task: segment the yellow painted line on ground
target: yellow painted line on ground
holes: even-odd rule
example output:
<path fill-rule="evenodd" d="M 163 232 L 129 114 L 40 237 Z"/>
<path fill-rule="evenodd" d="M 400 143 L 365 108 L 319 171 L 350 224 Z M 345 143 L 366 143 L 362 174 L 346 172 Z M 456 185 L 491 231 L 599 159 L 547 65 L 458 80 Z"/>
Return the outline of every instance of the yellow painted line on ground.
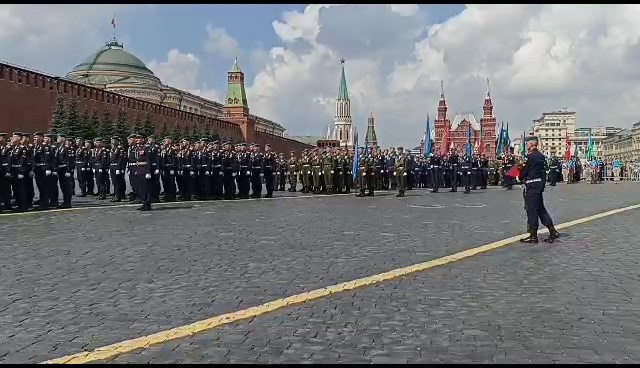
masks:
<path fill-rule="evenodd" d="M 42 362 L 46 364 L 78 364 L 109 359 L 121 354 L 129 352 L 175 339 L 187 337 L 204 331 L 245 319 L 259 316 L 287 306 L 303 303 L 334 294 L 376 284 L 464 259 L 514 243 L 527 234 L 520 234 L 502 240 L 433 260 L 416 264 L 382 273 L 310 291 L 276 300 L 260 305 L 237 311 L 216 316 L 187 325 L 98 348 L 92 351 L 83 352 Z M 556 226 L 558 230 L 616 214 L 640 208 L 640 204 L 634 205 L 609 211 L 567 222 Z"/>

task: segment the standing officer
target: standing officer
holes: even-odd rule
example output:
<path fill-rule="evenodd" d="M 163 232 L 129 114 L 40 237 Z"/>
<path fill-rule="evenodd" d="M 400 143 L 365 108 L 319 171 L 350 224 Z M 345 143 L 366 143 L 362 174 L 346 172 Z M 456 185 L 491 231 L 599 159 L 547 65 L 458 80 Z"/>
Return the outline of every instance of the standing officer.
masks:
<path fill-rule="evenodd" d="M 550 243 L 561 236 L 554 227 L 552 220 L 544 205 L 543 194 L 546 180 L 544 171 L 545 161 L 544 155 L 538 151 L 538 138 L 534 136 L 529 136 L 526 140 L 526 148 L 527 152 L 526 161 L 520 173 L 520 181 L 524 183 L 525 193 L 525 204 L 527 216 L 527 225 L 529 236 L 520 240 L 522 243 L 538 243 L 537 230 L 538 232 L 539 218 L 542 223 L 549 231 L 549 237 L 543 241 Z"/>
<path fill-rule="evenodd" d="M 303 187 L 302 188 L 302 193 L 308 193 L 312 191 L 312 183 L 311 176 L 312 172 L 311 159 L 309 154 L 308 149 L 304 149 L 299 164 L 301 167 L 301 179 Z"/>
<path fill-rule="evenodd" d="M 195 154 L 190 145 L 190 143 L 187 139 L 183 139 L 180 146 L 182 146 L 178 155 L 179 167 L 181 174 L 181 180 L 182 184 L 181 193 L 182 194 L 181 199 L 185 201 L 191 201 L 194 189 L 195 173 L 196 168 L 195 163 Z"/>
<path fill-rule="evenodd" d="M 110 164 L 109 174 L 114 187 L 113 196 L 111 202 L 120 202 L 125 198 L 126 190 L 125 178 L 124 177 L 127 160 L 124 149 L 120 143 L 120 138 L 114 135 L 111 139 Z"/>
<path fill-rule="evenodd" d="M 403 151 L 403 147 L 398 147 L 397 150 L 398 154 L 395 160 L 395 171 L 393 172 L 399 193 L 398 192 L 397 197 L 404 197 L 405 195 L 406 184 L 407 174 L 406 168 L 407 164 L 407 155 L 405 155 Z"/>
<path fill-rule="evenodd" d="M 53 152 L 50 146 L 44 142 L 44 134 L 41 132 L 34 132 L 34 143 L 33 162 L 35 178 L 39 193 L 39 197 L 37 210 L 44 210 L 49 208 L 49 178 L 52 174 Z"/>
<path fill-rule="evenodd" d="M 27 211 L 29 207 L 28 203 L 29 193 L 27 187 L 26 179 L 28 176 L 31 169 L 30 156 L 28 147 L 22 144 L 22 132 L 14 132 L 11 139 L 11 149 L 9 157 L 9 161 L 11 170 L 11 186 L 16 199 L 17 212 L 23 212 Z"/>
<path fill-rule="evenodd" d="M 285 157 L 285 153 L 280 151 L 277 163 L 277 176 L 276 174 L 277 182 L 277 189 L 275 190 L 281 191 L 285 191 L 286 182 L 288 167 L 288 163 Z"/>
<path fill-rule="evenodd" d="M 489 168 L 489 161 L 486 157 L 484 153 L 482 153 L 479 158 L 480 176 L 480 181 L 481 189 L 487 189 L 488 180 Z"/>
<path fill-rule="evenodd" d="M 95 182 L 93 170 L 93 161 L 92 157 L 93 147 L 93 142 L 88 139 L 84 142 L 86 153 L 86 159 L 84 167 L 85 178 L 86 192 L 94 197 L 97 194 L 94 192 Z"/>
<path fill-rule="evenodd" d="M 334 181 L 333 179 L 335 171 L 335 161 L 333 156 L 328 148 L 326 148 L 323 154 L 322 159 L 322 175 L 324 179 L 326 191 L 326 194 L 333 194 L 333 189 Z"/>
<path fill-rule="evenodd" d="M 155 170 L 152 165 L 152 161 L 154 158 L 152 152 L 152 146 L 149 144 L 145 145 L 141 144 L 137 146 L 135 158 L 136 160 L 135 174 L 138 186 L 138 194 L 143 204 L 136 210 L 145 211 L 151 210 L 151 206 L 153 194 L 154 186 L 152 172 Z"/>
<path fill-rule="evenodd" d="M 343 153 L 346 157 L 346 161 L 345 164 L 346 168 L 345 183 L 345 192 L 350 194 L 351 190 L 351 189 L 354 185 L 353 168 L 354 155 L 350 154 L 346 148 L 343 149 Z"/>
<path fill-rule="evenodd" d="M 127 139 L 128 146 L 127 153 L 127 160 L 128 174 L 129 182 L 131 187 L 131 191 L 129 194 L 129 201 L 135 201 L 137 198 L 137 184 L 135 181 L 135 155 L 136 147 L 138 143 L 137 141 L 136 134 L 130 134 Z"/>
<path fill-rule="evenodd" d="M 461 166 L 461 176 L 462 182 L 461 184 L 465 186 L 464 194 L 470 194 L 471 192 L 472 171 L 471 164 L 471 157 L 466 152 L 462 159 Z"/>
<path fill-rule="evenodd" d="M 450 192 L 457 192 L 458 182 L 458 177 L 460 164 L 460 160 L 458 155 L 455 149 L 452 149 L 448 159 L 451 188 Z"/>
<path fill-rule="evenodd" d="M 7 133 L 1 132 L 0 135 L 0 211 L 4 210 L 11 211 L 11 168 L 9 158 L 10 160 L 10 147 L 7 143 Z"/>
<path fill-rule="evenodd" d="M 359 188 L 359 192 L 355 197 L 365 197 L 365 191 L 367 187 L 367 175 L 369 175 L 369 165 L 368 158 L 365 156 L 363 147 L 359 147 L 358 152 L 357 172 Z"/>
<path fill-rule="evenodd" d="M 93 164 L 93 172 L 96 178 L 96 184 L 98 188 L 98 200 L 106 200 L 107 190 L 106 186 L 108 182 L 106 179 L 110 165 L 109 160 L 109 150 L 104 147 L 103 138 L 101 137 L 94 138 L 95 147 L 93 150 L 92 158 Z"/>
<path fill-rule="evenodd" d="M 290 157 L 288 161 L 288 172 L 290 188 L 289 189 L 290 192 L 296 192 L 297 182 L 297 177 L 299 168 L 298 163 L 296 157 L 296 152 L 292 150 L 291 152 L 290 150 Z"/>
<path fill-rule="evenodd" d="M 235 146 L 238 149 L 237 158 L 240 167 L 238 176 L 236 178 L 238 189 L 238 198 L 243 199 L 249 199 L 250 197 L 249 193 L 250 189 L 251 165 L 251 153 L 246 151 L 246 143 L 240 143 Z"/>
<path fill-rule="evenodd" d="M 558 175 L 558 168 L 559 164 L 558 160 L 556 156 L 552 156 L 549 167 L 549 178 L 550 186 L 556 186 L 557 179 Z"/>
<path fill-rule="evenodd" d="M 263 158 L 263 171 L 265 183 L 266 191 L 267 192 L 264 198 L 272 198 L 274 187 L 274 172 L 276 160 L 275 154 L 271 150 L 271 145 L 266 143 L 264 147 L 265 151 Z"/>
<path fill-rule="evenodd" d="M 84 147 L 84 138 L 76 138 L 77 149 L 75 151 L 75 165 L 78 185 L 80 189 L 80 193 L 79 197 L 85 197 L 87 192 L 86 173 L 86 164 L 89 159 L 88 150 Z"/>
<path fill-rule="evenodd" d="M 236 185 L 235 180 L 239 167 L 236 154 L 233 150 L 229 142 L 223 142 L 222 166 L 223 172 L 224 199 L 229 200 L 236 199 Z"/>
<path fill-rule="evenodd" d="M 251 176 L 250 180 L 252 193 L 250 197 L 253 198 L 261 198 L 262 186 L 262 179 L 264 176 L 264 159 L 263 155 L 259 150 L 259 145 L 255 144 L 250 144 L 251 156 Z"/>
<path fill-rule="evenodd" d="M 437 193 L 442 183 L 442 168 L 443 164 L 442 159 L 438 154 L 432 154 L 430 158 L 431 170 L 431 176 L 432 192 Z"/>
<path fill-rule="evenodd" d="M 223 193 L 223 186 L 224 172 L 222 162 L 223 156 L 223 152 L 220 148 L 220 144 L 219 140 L 214 140 L 212 143 L 212 147 L 210 155 L 211 165 L 211 180 L 210 182 L 212 197 L 214 200 L 218 200 L 222 199 Z"/>
<path fill-rule="evenodd" d="M 387 157 L 386 163 L 388 178 L 388 183 L 387 190 L 389 186 L 391 190 L 397 190 L 397 179 L 394 174 L 396 171 L 396 161 L 397 157 L 395 148 L 391 147 L 389 153 Z"/>
<path fill-rule="evenodd" d="M 176 187 L 175 176 L 177 168 L 177 158 L 175 150 L 173 146 L 171 137 L 165 137 L 163 141 L 163 146 L 160 155 L 160 165 L 162 184 L 164 191 L 164 195 L 163 200 L 166 202 L 171 202 L 176 200 Z"/>
<path fill-rule="evenodd" d="M 311 164 L 313 183 L 313 193 L 316 194 L 320 193 L 321 187 L 322 162 L 322 160 L 318 152 L 317 146 L 313 151 L 311 159 Z"/>

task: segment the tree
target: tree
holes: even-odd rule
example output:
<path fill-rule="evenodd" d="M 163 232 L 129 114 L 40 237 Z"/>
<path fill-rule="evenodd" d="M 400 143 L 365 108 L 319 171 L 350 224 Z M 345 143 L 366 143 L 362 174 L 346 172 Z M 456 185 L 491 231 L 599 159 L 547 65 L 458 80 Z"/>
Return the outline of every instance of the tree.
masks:
<path fill-rule="evenodd" d="M 192 126 L 192 128 L 190 134 L 190 140 L 193 141 L 198 141 L 201 137 L 202 139 L 202 135 L 198 126 L 195 122 Z"/>
<path fill-rule="evenodd" d="M 87 131 L 90 126 L 90 117 L 88 109 L 85 108 L 80 116 L 79 120 L 77 136 L 75 137 L 82 138 L 86 138 L 87 136 Z"/>
<path fill-rule="evenodd" d="M 181 131 L 179 123 L 176 121 L 175 120 L 172 135 L 172 137 L 174 141 L 178 141 L 182 139 L 183 137 L 182 131 Z"/>
<path fill-rule="evenodd" d="M 209 123 L 205 123 L 204 129 L 202 131 L 202 136 L 205 137 L 211 141 L 211 134 L 212 136 L 211 128 L 211 124 Z"/>
<path fill-rule="evenodd" d="M 120 138 L 122 142 L 126 142 L 128 134 L 129 127 L 128 126 L 126 112 L 121 108 L 118 113 L 117 119 L 115 125 L 114 134 Z"/>
<path fill-rule="evenodd" d="M 67 112 L 66 119 L 66 134 L 71 137 L 76 137 L 80 132 L 80 118 L 78 108 L 78 102 L 73 98 L 70 102 Z"/>
<path fill-rule="evenodd" d="M 110 114 L 109 110 L 105 108 L 102 120 L 99 125 L 98 134 L 105 142 L 107 145 L 113 133 L 113 125 Z"/>
<path fill-rule="evenodd" d="M 131 130 L 132 133 L 138 134 L 142 134 L 143 132 L 142 125 L 139 115 L 136 114 L 134 121 L 134 125 Z"/>
<path fill-rule="evenodd" d="M 145 137 L 149 137 L 155 133 L 155 125 L 152 118 L 151 114 L 147 113 L 145 119 L 142 129 L 143 133 Z"/>
<path fill-rule="evenodd" d="M 164 121 L 162 125 L 162 128 L 160 132 L 160 135 L 159 139 L 163 139 L 169 135 L 168 128 L 166 121 Z"/>
<path fill-rule="evenodd" d="M 66 109 L 63 96 L 59 94 L 56 99 L 55 105 L 50 123 L 50 132 L 53 134 L 66 133 Z"/>
<path fill-rule="evenodd" d="M 89 129 L 87 129 L 87 134 L 84 138 L 92 140 L 97 137 L 98 131 L 99 133 L 101 123 L 98 114 L 97 108 L 94 106 L 92 110 L 91 116 L 89 122 Z"/>

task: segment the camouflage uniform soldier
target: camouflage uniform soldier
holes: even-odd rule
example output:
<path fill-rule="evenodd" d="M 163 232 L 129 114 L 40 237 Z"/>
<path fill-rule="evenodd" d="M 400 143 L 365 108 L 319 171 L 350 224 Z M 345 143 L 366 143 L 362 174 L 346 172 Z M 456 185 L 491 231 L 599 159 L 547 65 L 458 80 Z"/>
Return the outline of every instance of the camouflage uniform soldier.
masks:
<path fill-rule="evenodd" d="M 403 147 L 398 147 L 399 154 L 395 162 L 395 170 L 393 174 L 394 179 L 397 183 L 398 192 L 397 197 L 404 197 L 405 193 L 406 185 L 407 174 L 406 170 L 407 162 L 407 157 L 403 152 Z"/>
<path fill-rule="evenodd" d="M 312 181 L 310 180 L 311 176 L 311 162 L 308 150 L 306 148 L 303 152 L 300 162 L 301 168 L 301 177 L 303 185 L 302 193 L 306 193 L 311 192 L 311 187 Z"/>
<path fill-rule="evenodd" d="M 313 193 L 316 194 L 320 193 L 321 187 L 321 178 L 322 170 L 321 172 L 322 164 L 322 159 L 318 153 L 318 149 L 315 147 L 313 155 L 311 159 L 312 174 L 313 182 Z"/>
<path fill-rule="evenodd" d="M 346 193 L 350 193 L 351 189 L 352 188 L 354 183 L 353 172 L 353 162 L 354 158 L 352 154 L 351 156 L 346 148 L 342 150 L 346 158 L 345 167 L 346 171 L 345 180 L 345 191 Z"/>
<path fill-rule="evenodd" d="M 347 158 L 343 151 L 340 151 L 336 158 L 336 184 L 335 189 L 337 193 L 342 193 L 345 186 L 345 181 L 347 169 L 346 162 L 347 164 Z"/>
<path fill-rule="evenodd" d="M 331 152 L 328 149 L 323 153 L 322 164 L 323 175 L 324 179 L 326 188 L 326 194 L 333 194 L 333 187 L 334 181 L 333 179 L 335 171 L 335 167 L 334 158 Z"/>
<path fill-rule="evenodd" d="M 370 168 L 369 159 L 365 156 L 363 147 L 359 147 L 358 156 L 358 170 L 357 172 L 359 188 L 359 193 L 355 196 L 360 197 L 365 197 L 365 190 L 369 181 L 367 177 L 371 175 Z M 370 192 L 371 190 L 370 186 L 369 188 Z"/>
<path fill-rule="evenodd" d="M 290 157 L 288 161 L 288 172 L 290 188 L 289 189 L 290 192 L 296 192 L 298 169 L 299 171 L 297 160 L 295 156 L 295 151 L 291 151 L 290 153 Z"/>

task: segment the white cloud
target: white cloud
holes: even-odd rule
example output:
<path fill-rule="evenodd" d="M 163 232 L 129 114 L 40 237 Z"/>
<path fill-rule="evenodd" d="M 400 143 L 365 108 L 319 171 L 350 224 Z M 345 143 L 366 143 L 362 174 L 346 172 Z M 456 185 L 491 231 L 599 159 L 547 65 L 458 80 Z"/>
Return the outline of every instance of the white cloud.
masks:
<path fill-rule="evenodd" d="M 208 88 L 207 84 L 200 84 L 200 68 L 201 62 L 199 58 L 193 54 L 189 53 L 182 53 L 177 49 L 173 49 L 168 52 L 166 61 L 161 61 L 153 60 L 146 64 L 164 84 L 192 93 L 196 95 L 216 101 L 221 101 L 222 96 L 220 92 L 212 88 Z"/>
<path fill-rule="evenodd" d="M 210 24 L 206 26 L 208 37 L 205 43 L 205 50 L 210 53 L 219 55 L 225 58 L 233 58 L 237 56 L 239 51 L 239 47 L 236 40 L 228 34 L 224 28 L 214 27 Z"/>
<path fill-rule="evenodd" d="M 150 16 L 154 13 L 148 11 L 154 7 L 149 5 L 70 5 L 48 4 L 27 5 L 3 4 L 0 7 L 0 42 L 1 58 L 14 63 L 33 67 L 57 74 L 64 74 L 81 61 L 86 56 L 95 51 L 108 40 L 112 30 L 110 22 L 114 11 L 117 15 L 139 17 Z"/>
<path fill-rule="evenodd" d="M 640 5 L 478 5 L 474 4 L 439 24 L 425 26 L 422 9 L 412 5 L 364 6 L 308 5 L 303 12 L 286 12 L 272 26 L 284 45 L 273 48 L 267 61 L 250 85 L 248 96 L 252 111 L 278 120 L 292 133 L 319 135 L 333 119 L 333 100 L 337 91 L 341 56 L 347 59 L 346 70 L 355 124 L 361 131 L 365 128 L 369 107 L 375 111 L 378 138 L 386 145 L 412 145 L 423 130 L 427 113 L 435 115 L 441 78 L 445 80 L 445 86 L 451 119 L 456 112 L 473 111 L 480 118 L 487 76 L 492 79 L 492 94 L 497 120 L 509 121 L 513 135 L 525 128 L 544 111 L 565 106 L 578 111 L 578 125 L 589 126 L 599 121 L 608 125 L 627 126 L 640 119 L 640 106 L 637 102 L 640 73 L 636 63 L 640 58 Z"/>

